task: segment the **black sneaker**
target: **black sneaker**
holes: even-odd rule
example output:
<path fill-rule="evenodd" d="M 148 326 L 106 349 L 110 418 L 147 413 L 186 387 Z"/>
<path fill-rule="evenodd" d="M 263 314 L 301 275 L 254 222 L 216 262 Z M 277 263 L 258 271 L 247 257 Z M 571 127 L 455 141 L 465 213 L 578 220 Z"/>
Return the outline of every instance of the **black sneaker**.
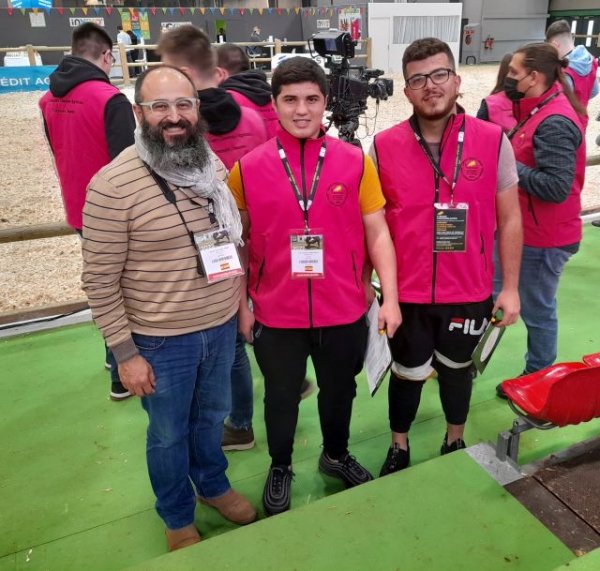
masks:
<path fill-rule="evenodd" d="M 291 485 L 294 474 L 289 466 L 281 465 L 271 466 L 266 482 L 263 493 L 263 503 L 264 511 L 267 516 L 277 515 L 290 509 L 290 499 Z"/>
<path fill-rule="evenodd" d="M 402 470 L 408 467 L 410 463 L 410 447 L 406 450 L 401 449 L 398 443 L 394 443 L 392 447 L 389 448 L 385 462 L 383 464 L 379 474 L 380 477 Z"/>
<path fill-rule="evenodd" d="M 367 482 L 373 480 L 373 476 L 363 466 L 358 463 L 354 457 L 347 453 L 338 460 L 333 459 L 324 451 L 319 458 L 319 470 L 323 473 L 329 476 L 340 479 L 345 483 L 346 487 L 353 487 Z"/>
<path fill-rule="evenodd" d="M 117 401 L 121 401 L 126 399 L 132 396 L 130 392 L 119 382 L 112 382 L 111 386 L 111 390 L 109 396 L 110 400 Z"/>
<path fill-rule="evenodd" d="M 450 444 L 447 443 L 447 433 L 440 449 L 440 455 L 445 455 L 454 452 L 458 450 L 466 449 L 467 447 L 464 441 L 460 438 L 456 440 Z"/>

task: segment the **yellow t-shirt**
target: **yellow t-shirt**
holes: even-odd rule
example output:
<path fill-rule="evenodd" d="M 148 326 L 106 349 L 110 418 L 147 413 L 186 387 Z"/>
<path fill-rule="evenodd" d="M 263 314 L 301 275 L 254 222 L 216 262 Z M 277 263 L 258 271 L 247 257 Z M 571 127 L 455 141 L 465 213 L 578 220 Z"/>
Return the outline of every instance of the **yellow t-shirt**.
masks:
<path fill-rule="evenodd" d="M 363 174 L 359 189 L 359 203 L 362 216 L 372 214 L 385 206 L 386 201 L 383 194 L 377 171 L 372 159 L 368 155 L 364 155 L 364 163 Z M 230 172 L 228 182 L 230 188 L 234 196 L 237 205 L 240 210 L 247 210 L 243 185 L 240 172 L 239 163 L 236 163 Z"/>

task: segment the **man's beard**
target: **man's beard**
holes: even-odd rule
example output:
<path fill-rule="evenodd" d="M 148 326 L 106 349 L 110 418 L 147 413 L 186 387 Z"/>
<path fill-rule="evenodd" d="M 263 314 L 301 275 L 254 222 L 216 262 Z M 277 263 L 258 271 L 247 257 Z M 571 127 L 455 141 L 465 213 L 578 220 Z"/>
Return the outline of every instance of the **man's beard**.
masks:
<path fill-rule="evenodd" d="M 208 163 L 210 159 L 210 153 L 209 148 L 203 136 L 205 129 L 204 124 L 200 118 L 195 126 L 185 119 L 180 118 L 178 122 L 173 122 L 165 119 L 155 126 L 151 126 L 145 119 L 141 125 L 142 139 L 150 156 L 151 166 L 158 170 L 167 170 L 175 168 L 203 169 Z M 170 126 L 175 126 L 185 129 L 185 134 L 171 138 L 170 145 L 164 140 L 163 129 Z"/>
<path fill-rule="evenodd" d="M 458 94 L 454 97 L 452 97 L 442 109 L 438 111 L 429 111 L 428 105 L 424 104 L 418 106 L 414 106 L 414 110 L 416 115 L 426 120 L 433 121 L 439 120 L 444 118 L 451 114 L 453 110 L 459 96 Z"/>

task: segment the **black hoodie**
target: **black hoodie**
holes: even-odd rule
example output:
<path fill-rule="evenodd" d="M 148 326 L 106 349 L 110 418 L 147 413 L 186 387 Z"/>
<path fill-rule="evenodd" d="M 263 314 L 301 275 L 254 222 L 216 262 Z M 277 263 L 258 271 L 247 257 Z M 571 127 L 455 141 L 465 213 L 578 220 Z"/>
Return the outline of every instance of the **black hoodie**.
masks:
<path fill-rule="evenodd" d="M 265 73 L 260 70 L 251 70 L 236 74 L 231 76 L 220 85 L 225 89 L 235 91 L 245 96 L 254 103 L 259 106 L 271 105 L 271 88 L 266 79 Z"/>
<path fill-rule="evenodd" d="M 209 88 L 197 91 L 200 101 L 200 114 L 207 124 L 210 135 L 222 135 L 230 132 L 236 128 L 240 121 L 242 112 L 240 107 L 235 101 L 231 95 L 221 88 Z"/>
<path fill-rule="evenodd" d="M 105 134 L 109 152 L 111 158 L 116 157 L 120 152 L 134 143 L 135 120 L 131 104 L 124 94 L 118 93 L 107 102 L 104 113 Z M 105 72 L 96 65 L 85 59 L 75 56 L 65 56 L 55 71 L 49 76 L 51 93 L 56 97 L 64 97 L 74 88 L 80 84 L 91 80 L 111 83 Z M 47 138 L 52 148 L 52 142 L 48 136 L 48 131 L 44 121 Z"/>

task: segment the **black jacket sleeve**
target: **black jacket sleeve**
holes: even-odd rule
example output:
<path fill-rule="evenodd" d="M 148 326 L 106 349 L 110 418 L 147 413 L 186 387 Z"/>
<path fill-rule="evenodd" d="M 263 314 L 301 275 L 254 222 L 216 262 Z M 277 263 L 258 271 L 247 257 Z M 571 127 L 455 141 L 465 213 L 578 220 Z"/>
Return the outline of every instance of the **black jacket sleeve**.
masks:
<path fill-rule="evenodd" d="M 478 111 L 477 110 L 476 118 L 486 121 L 489 121 L 489 114 L 488 110 L 487 103 L 484 98 L 482 99 L 480 107 Z"/>
<path fill-rule="evenodd" d="M 105 120 L 105 134 L 108 146 L 110 156 L 113 159 L 125 149 L 134 143 L 135 120 L 131 103 L 124 94 L 117 94 L 108 101 L 105 108 L 104 118 Z"/>
<path fill-rule="evenodd" d="M 518 162 L 517 167 L 519 178 L 519 186 L 528 193 L 533 195 L 542 200 L 555 203 L 561 203 L 568 198 L 575 177 L 576 157 L 576 151 L 582 143 L 582 137 L 579 128 L 568 118 L 558 115 L 551 115 L 540 124 L 533 137 L 533 148 L 536 167 L 532 168 Z"/>

